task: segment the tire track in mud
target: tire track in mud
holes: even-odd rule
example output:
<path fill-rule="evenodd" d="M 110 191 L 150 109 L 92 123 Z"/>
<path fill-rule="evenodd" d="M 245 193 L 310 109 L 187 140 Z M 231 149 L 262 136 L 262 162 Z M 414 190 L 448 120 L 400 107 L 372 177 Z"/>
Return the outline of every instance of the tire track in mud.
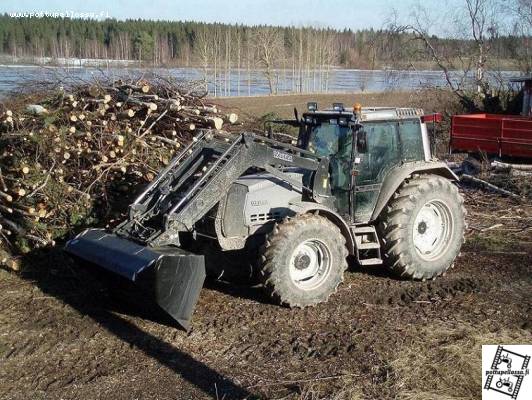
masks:
<path fill-rule="evenodd" d="M 392 288 L 389 287 L 384 290 L 376 290 L 373 295 L 370 294 L 364 301 L 378 305 L 385 304 L 393 306 L 395 305 L 406 307 L 419 302 L 431 303 L 446 299 L 450 299 L 461 295 L 480 291 L 482 284 L 478 281 L 471 278 L 458 278 L 439 281 L 421 282 L 403 282 L 407 284 Z"/>
<path fill-rule="evenodd" d="M 228 342 L 224 348 L 206 345 L 210 350 L 205 353 L 213 360 L 240 360 L 239 364 L 245 365 L 278 362 L 282 364 L 289 361 L 319 366 L 321 362 L 364 359 L 366 353 L 377 348 L 392 348 L 401 343 L 403 337 L 389 333 L 406 322 L 397 322 L 401 313 L 403 320 L 430 323 L 435 313 L 439 315 L 442 307 L 450 309 L 443 314 L 451 314 L 465 302 L 478 297 L 500 289 L 500 281 L 492 279 L 492 271 L 484 276 L 459 270 L 463 265 L 458 265 L 457 270 L 435 281 L 422 282 L 397 280 L 392 278 L 355 273 L 350 275 L 337 296 L 333 296 L 327 305 L 305 310 L 287 310 L 246 300 L 229 311 L 236 301 L 229 299 L 224 312 L 221 307 L 218 311 L 224 316 L 203 318 L 191 335 L 207 339 L 213 331 L 236 338 Z M 477 313 L 470 318 L 486 318 L 486 313 Z M 292 328 L 281 327 L 280 321 L 288 321 Z M 328 316 L 328 322 L 314 323 Z"/>
<path fill-rule="evenodd" d="M 191 332 L 186 333 L 134 314 L 124 313 L 124 317 L 140 329 L 137 333 L 127 333 L 120 339 L 88 315 L 107 312 L 113 307 L 110 298 L 101 292 L 99 283 L 86 285 L 85 279 L 60 282 L 64 293 L 77 296 L 72 302 L 52 296 L 13 275 L 0 270 L 0 313 L 0 397 L 4 398 L 18 392 L 34 398 L 45 392 L 51 398 L 92 396 L 96 393 L 106 393 L 109 397 L 124 398 L 135 390 L 139 393 L 150 393 L 155 383 L 169 388 L 167 394 L 180 399 L 182 379 L 170 370 L 161 379 L 157 373 L 163 367 L 161 360 L 171 365 L 175 355 L 160 348 L 160 342 L 141 335 L 143 331 L 219 371 L 229 378 L 238 380 L 244 385 L 253 385 L 259 377 L 267 381 L 304 378 L 329 374 L 334 375 L 340 371 L 368 377 L 380 388 L 393 384 L 387 364 L 393 350 L 408 343 L 416 337 L 418 325 L 429 325 L 435 321 L 460 320 L 474 324 L 490 318 L 494 327 L 522 326 L 531 304 L 515 307 L 516 299 L 523 298 L 530 287 L 530 278 L 526 278 L 527 267 L 504 256 L 492 258 L 470 254 L 460 258 L 455 269 L 446 276 L 433 281 L 423 282 L 401 281 L 379 272 L 348 272 L 344 283 L 328 303 L 301 310 L 292 310 L 270 304 L 260 290 L 234 286 L 230 289 L 215 286 L 204 289 L 193 320 Z M 135 378 L 134 389 L 122 383 Z M 507 314 L 496 314 L 502 306 Z M 139 349 L 149 349 L 150 357 Z M 493 300 L 498 296 L 503 296 L 498 303 Z M 139 372 L 139 367 L 151 373 Z M 119 394 L 117 387 L 125 391 Z"/>

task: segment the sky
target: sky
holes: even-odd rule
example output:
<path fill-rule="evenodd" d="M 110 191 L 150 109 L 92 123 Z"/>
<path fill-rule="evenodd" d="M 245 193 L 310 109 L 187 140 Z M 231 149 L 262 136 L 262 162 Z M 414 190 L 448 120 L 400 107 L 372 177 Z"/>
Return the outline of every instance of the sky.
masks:
<path fill-rule="evenodd" d="M 356 29 L 372 27 L 378 29 L 384 27 L 393 7 L 404 10 L 421 0 L 367 0 L 363 1 L 357 0 L 173 0 L 83 0 L 0 0 L 0 13 L 31 12 L 93 13 L 98 16 L 102 15 L 118 19 L 136 18 L 147 19 L 186 20 L 210 22 L 238 23 L 248 25 L 262 24 L 288 26 L 312 25 L 320 27 L 347 28 Z M 441 5 L 441 0 L 423 0 L 423 6 L 435 9 Z"/>

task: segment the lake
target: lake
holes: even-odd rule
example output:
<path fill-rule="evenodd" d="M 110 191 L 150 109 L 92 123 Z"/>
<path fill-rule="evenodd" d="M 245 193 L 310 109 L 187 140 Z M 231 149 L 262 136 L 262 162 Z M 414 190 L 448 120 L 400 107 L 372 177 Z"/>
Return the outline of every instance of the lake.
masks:
<path fill-rule="evenodd" d="M 412 90 L 428 87 L 445 87 L 446 83 L 443 73 L 439 71 L 372 70 L 333 69 L 328 72 L 315 70 L 304 70 L 301 78 L 290 70 L 277 70 L 274 81 L 279 93 L 307 92 L 318 93 L 375 92 Z M 190 80 L 203 80 L 205 76 L 205 70 L 194 68 L 151 68 L 147 69 L 131 68 L 73 68 L 6 65 L 0 67 L 0 97 L 4 97 L 8 92 L 22 83 L 60 79 L 66 83 L 82 80 L 89 80 L 94 77 L 109 76 L 113 78 L 132 76 L 136 77 L 143 73 L 153 73 L 164 76 L 171 76 L 179 79 Z M 268 82 L 263 71 L 257 70 L 233 69 L 227 74 L 217 72 L 215 85 L 214 72 L 211 68 L 207 72 L 208 89 L 211 96 L 233 96 L 266 95 L 270 93 Z M 505 78 L 518 74 L 515 72 L 503 72 L 501 76 Z M 457 78 L 459 74 L 453 72 L 453 77 Z"/>

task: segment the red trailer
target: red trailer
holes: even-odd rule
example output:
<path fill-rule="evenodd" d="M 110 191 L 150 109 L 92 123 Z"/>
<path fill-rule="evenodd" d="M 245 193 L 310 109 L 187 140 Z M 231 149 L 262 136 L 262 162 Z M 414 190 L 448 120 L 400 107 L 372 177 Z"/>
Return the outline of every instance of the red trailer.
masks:
<path fill-rule="evenodd" d="M 484 152 L 490 155 L 495 155 L 501 157 L 523 157 L 532 159 L 532 117 L 489 114 L 473 114 L 471 115 L 458 115 L 452 117 L 450 147 L 452 152 L 460 152 L 477 153 Z"/>
<path fill-rule="evenodd" d="M 524 82 L 523 93 L 523 105 L 521 115 L 472 114 L 468 115 L 457 115 L 452 117 L 450 144 L 450 152 L 464 152 L 476 154 L 482 152 L 500 157 L 513 157 L 526 158 L 532 160 L 532 76 L 509 79 L 511 82 Z"/>

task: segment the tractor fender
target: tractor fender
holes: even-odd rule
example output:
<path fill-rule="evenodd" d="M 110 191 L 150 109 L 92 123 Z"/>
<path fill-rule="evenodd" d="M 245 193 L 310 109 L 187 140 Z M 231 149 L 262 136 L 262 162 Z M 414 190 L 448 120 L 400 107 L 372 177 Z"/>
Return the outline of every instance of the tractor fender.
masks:
<path fill-rule="evenodd" d="M 416 173 L 423 174 L 433 174 L 441 176 L 453 181 L 458 181 L 459 179 L 457 175 L 443 162 L 437 161 L 420 161 L 416 162 L 409 162 L 397 167 L 387 174 L 382 184 L 380 193 L 376 202 L 375 207 L 371 216 L 370 221 L 377 219 L 381 212 L 388 203 L 390 199 L 400 186 L 407 178 Z"/>
<path fill-rule="evenodd" d="M 289 207 L 295 214 L 316 213 L 325 217 L 338 226 L 346 240 L 346 245 L 350 254 L 354 254 L 355 248 L 355 242 L 348 224 L 346 222 L 343 217 L 333 210 L 324 205 L 317 203 L 302 201 L 289 202 Z"/>

